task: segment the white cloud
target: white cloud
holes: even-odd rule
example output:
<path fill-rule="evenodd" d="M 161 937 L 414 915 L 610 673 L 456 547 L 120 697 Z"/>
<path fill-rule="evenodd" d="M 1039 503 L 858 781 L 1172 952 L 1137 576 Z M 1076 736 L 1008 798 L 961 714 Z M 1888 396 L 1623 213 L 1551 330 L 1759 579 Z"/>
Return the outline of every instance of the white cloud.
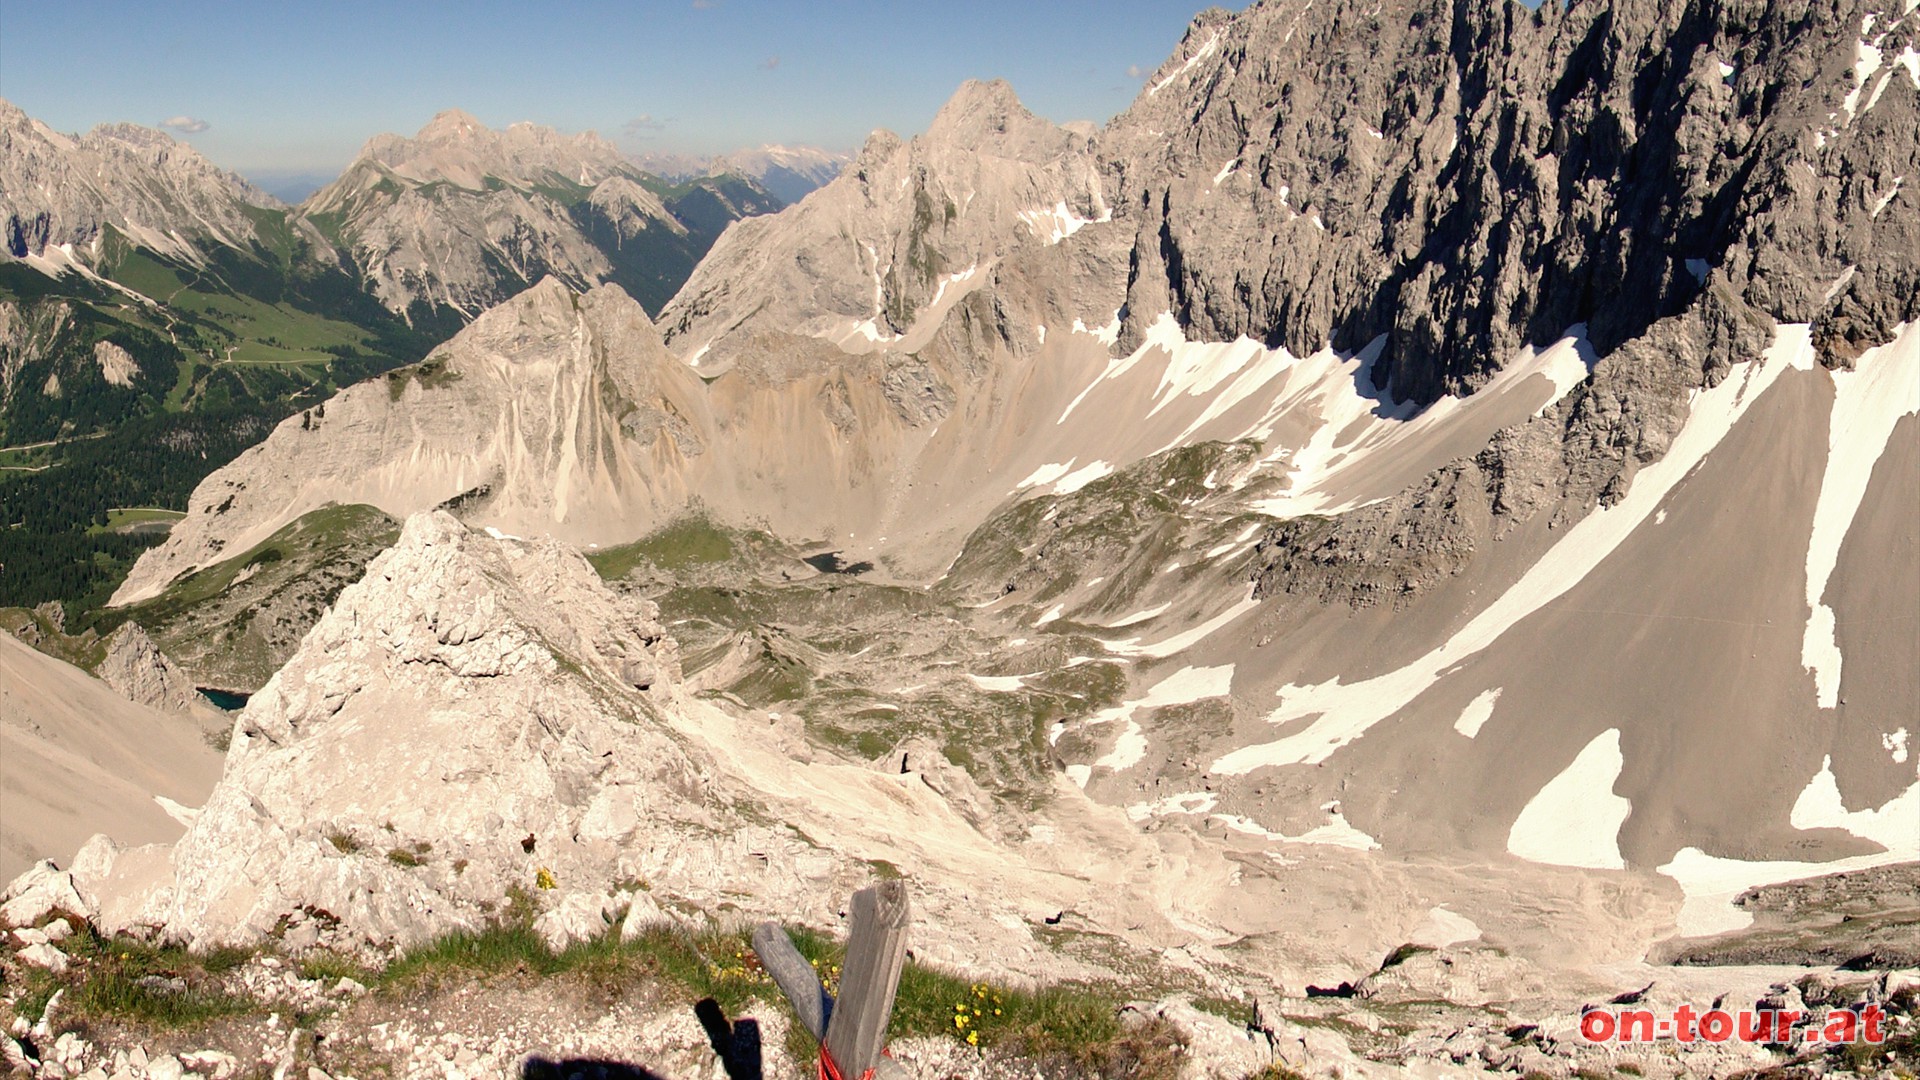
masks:
<path fill-rule="evenodd" d="M 1142 79 L 1147 73 L 1139 64 L 1132 64 L 1127 67 L 1126 73 L 1129 78 L 1136 79 Z"/>
<path fill-rule="evenodd" d="M 204 120 L 184 115 L 178 115 L 159 122 L 160 127 L 186 134 L 196 134 L 209 130 L 210 124 Z"/>
<path fill-rule="evenodd" d="M 667 126 L 668 120 L 649 113 L 640 115 L 628 120 L 622 126 L 623 135 L 633 138 L 645 138 L 663 130 Z"/>

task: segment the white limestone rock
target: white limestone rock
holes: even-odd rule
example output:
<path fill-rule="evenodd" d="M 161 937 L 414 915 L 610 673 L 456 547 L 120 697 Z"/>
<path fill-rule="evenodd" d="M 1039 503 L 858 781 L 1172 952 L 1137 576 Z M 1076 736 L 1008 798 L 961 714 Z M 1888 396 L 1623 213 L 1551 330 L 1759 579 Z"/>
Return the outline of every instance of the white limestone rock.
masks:
<path fill-rule="evenodd" d="M 751 873 L 770 897 L 807 890 L 804 854 L 789 832 L 744 824 L 705 763 L 662 720 L 677 699 L 678 662 L 650 604 L 626 600 L 607 589 L 580 555 L 556 543 L 496 539 L 436 511 L 412 517 L 398 540 L 314 627 L 293 659 L 254 697 L 241 715 L 223 779 L 158 876 L 142 882 L 115 857 L 95 888 L 128 899 L 101 915 L 107 930 L 147 927 L 196 946 L 256 942 L 293 912 L 315 908 L 333 917 L 320 943 L 410 944 L 498 917 L 519 893 L 537 902 L 541 935 L 554 945 L 607 932 L 617 919 L 616 883 L 640 877 L 716 898 Z M 621 674 L 640 661 L 657 674 L 644 693 Z"/>
<path fill-rule="evenodd" d="M 128 621 L 114 631 L 105 641 L 106 653 L 96 674 L 118 693 L 137 703 L 168 712 L 189 712 L 198 696 L 191 678 L 174 664 L 139 625 Z"/>

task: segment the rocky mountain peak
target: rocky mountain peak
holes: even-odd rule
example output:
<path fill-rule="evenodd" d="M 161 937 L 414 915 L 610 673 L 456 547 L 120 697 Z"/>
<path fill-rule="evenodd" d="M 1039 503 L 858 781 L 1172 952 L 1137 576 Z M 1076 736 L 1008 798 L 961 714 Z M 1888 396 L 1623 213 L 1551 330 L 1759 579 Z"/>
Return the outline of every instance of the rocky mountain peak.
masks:
<path fill-rule="evenodd" d="M 412 137 L 384 134 L 372 138 L 363 148 L 358 160 L 376 163 L 397 177 L 418 184 L 449 182 L 470 190 L 484 190 L 488 179 L 520 185 L 537 183 L 555 177 L 587 187 L 610 175 L 633 168 L 615 147 L 591 132 L 568 136 L 548 127 L 526 122 L 516 123 L 503 130 L 492 129 L 461 109 L 448 109 L 436 115 Z M 310 201 L 316 205 L 327 206 L 325 188 Z"/>
<path fill-rule="evenodd" d="M 582 340 L 619 343 L 610 354 L 631 359 L 658 351 L 657 334 L 644 309 L 617 285 L 609 284 L 581 293 L 551 274 L 509 300 L 482 313 L 446 346 L 447 370 L 456 374 L 471 366 L 545 362 Z M 595 355 L 603 364 L 610 351 L 603 346 Z"/>
<path fill-rule="evenodd" d="M 39 267 L 56 274 L 73 262 L 86 263 L 99 255 L 93 245 L 107 226 L 159 252 L 194 263 L 202 261 L 201 244 L 244 245 L 256 230 L 247 207 L 278 208 L 282 204 L 235 174 L 220 169 L 188 145 L 160 131 L 131 124 L 102 125 L 79 137 L 58 133 L 9 104 L 0 101 L 0 236 L 7 256 L 45 258 Z"/>
<path fill-rule="evenodd" d="M 1053 153 L 1061 128 L 1027 110 L 1006 80 L 969 80 L 961 85 L 936 115 L 924 137 L 928 143 L 963 150 L 1020 158 Z"/>
<path fill-rule="evenodd" d="M 439 112 L 417 132 L 415 139 L 422 142 L 468 142 L 494 137 L 495 133 L 469 113 L 456 107 Z"/>
<path fill-rule="evenodd" d="M 467 319 L 551 273 L 582 290 L 613 279 L 656 310 L 731 219 L 766 210 L 773 200 L 746 180 L 704 181 L 690 193 L 658 192 L 658 183 L 610 143 L 592 132 L 570 135 L 529 122 L 494 131 L 458 109 L 440 113 L 413 137 L 385 133 L 368 141 L 357 160 L 335 181 L 317 191 L 300 207 L 310 223 L 343 245 L 385 307 L 400 313 L 439 319 L 450 309 Z"/>
<path fill-rule="evenodd" d="M 868 136 L 854 160 L 855 167 L 863 169 L 879 165 L 890 159 L 905 143 L 896 133 L 886 129 L 875 129 Z"/>

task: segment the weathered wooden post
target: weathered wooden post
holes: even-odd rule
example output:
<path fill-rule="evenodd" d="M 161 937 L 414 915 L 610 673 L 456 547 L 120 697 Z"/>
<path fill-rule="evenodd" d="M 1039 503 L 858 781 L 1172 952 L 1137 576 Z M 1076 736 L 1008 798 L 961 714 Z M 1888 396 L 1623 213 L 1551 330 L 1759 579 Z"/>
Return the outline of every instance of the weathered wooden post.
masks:
<path fill-rule="evenodd" d="M 883 1054 L 886 1031 L 904 962 L 910 910 L 904 881 L 892 880 L 855 892 L 850 905 L 850 932 L 837 1000 L 826 992 L 813 969 L 778 925 L 770 922 L 758 925 L 751 940 L 763 966 L 794 1007 L 801 1024 L 821 1045 L 820 1073 L 825 1080 L 889 1080 L 906 1076 L 904 1069 Z"/>

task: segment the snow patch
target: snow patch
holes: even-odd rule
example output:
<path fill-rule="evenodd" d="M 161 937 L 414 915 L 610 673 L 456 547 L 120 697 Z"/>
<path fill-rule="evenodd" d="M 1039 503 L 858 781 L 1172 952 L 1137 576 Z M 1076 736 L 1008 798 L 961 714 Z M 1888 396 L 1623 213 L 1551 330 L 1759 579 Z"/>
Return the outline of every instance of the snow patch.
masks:
<path fill-rule="evenodd" d="M 1899 192 L 1904 181 L 1904 176 L 1897 176 L 1886 192 L 1878 197 L 1870 212 L 1870 217 L 1876 218 L 1896 196 Z"/>
<path fill-rule="evenodd" d="M 1507 847 L 1510 853 L 1533 862 L 1597 869 L 1625 869 L 1618 847 L 1617 834 L 1632 809 L 1630 801 L 1612 793 L 1624 763 L 1617 729 L 1609 729 L 1593 739 L 1567 767 L 1532 798 L 1511 827 Z"/>
<path fill-rule="evenodd" d="M 1297 836 L 1269 830 L 1243 815 L 1215 814 L 1211 818 L 1236 831 L 1278 842 L 1340 847 L 1360 851 L 1378 850 L 1381 846 L 1374 838 L 1349 824 L 1336 804 L 1332 803 L 1328 822 Z"/>
<path fill-rule="evenodd" d="M 1440 906 L 1429 909 L 1426 920 L 1408 937 L 1411 944 L 1440 948 L 1482 938 L 1482 930 L 1469 919 Z"/>
<path fill-rule="evenodd" d="M 1807 558 L 1806 591 L 1809 614 L 1803 638 L 1802 663 L 1815 677 L 1817 705 L 1824 710 L 1837 707 L 1843 661 L 1835 634 L 1835 613 L 1823 600 L 1843 542 L 1863 500 L 1873 469 L 1887 448 L 1895 425 L 1903 417 L 1920 413 L 1920 323 L 1901 324 L 1893 341 L 1862 353 L 1853 371 L 1834 371 L 1835 398 L 1829 425 L 1828 456 L 1816 508 Z"/>
<path fill-rule="evenodd" d="M 1842 106 L 1851 122 L 1858 110 L 1860 96 L 1867 82 L 1882 65 L 1883 54 L 1876 44 L 1861 40 L 1857 42 L 1855 63 L 1853 67 L 1854 85 L 1843 100 Z"/>
<path fill-rule="evenodd" d="M 1790 812 L 1789 823 L 1796 829 L 1836 828 L 1877 843 L 1890 850 L 1920 849 L 1920 780 L 1881 807 L 1852 811 L 1846 809 L 1833 772 L 1830 755 L 1823 758 L 1822 766 L 1798 797 Z"/>
<path fill-rule="evenodd" d="M 1141 644 L 1138 638 L 1102 643 L 1109 651 L 1125 656 L 1135 657 L 1166 658 L 1185 650 L 1257 607 L 1260 603 L 1252 595 L 1253 587 L 1249 585 L 1247 598 L 1210 619 L 1184 632 L 1156 643 Z"/>
<path fill-rule="evenodd" d="M 1151 608 L 1140 611 L 1104 625 L 1110 628 L 1119 628 L 1129 626 L 1155 617 L 1170 609 L 1173 604 L 1169 602 Z"/>
<path fill-rule="evenodd" d="M 980 689 L 995 692 L 1011 692 L 1024 688 L 1026 676 L 983 676 L 969 673 L 965 677 Z"/>
<path fill-rule="evenodd" d="M 1897 764 L 1903 764 L 1908 760 L 1909 752 L 1908 744 L 1909 734 L 1907 728 L 1902 727 L 1891 733 L 1881 735 L 1881 744 L 1889 753 L 1893 762 Z"/>
<path fill-rule="evenodd" d="M 1495 687 L 1480 694 L 1464 708 L 1454 725 L 1456 731 L 1470 739 L 1475 738 L 1486 722 L 1491 718 L 1496 703 L 1504 688 Z"/>
<path fill-rule="evenodd" d="M 1135 822 L 1144 821 L 1150 817 L 1177 814 L 1201 814 L 1210 811 L 1218 802 L 1218 796 L 1210 792 L 1191 792 L 1169 796 L 1153 802 L 1135 804 L 1126 808 L 1126 817 Z"/>
<path fill-rule="evenodd" d="M 1169 84 L 1188 73 L 1203 59 L 1214 51 L 1219 42 L 1220 32 L 1216 30 L 1201 47 L 1194 52 L 1179 68 L 1150 86 L 1147 91 L 1147 96 L 1152 97 Z"/>
<path fill-rule="evenodd" d="M 1853 278 L 1857 271 L 1857 266 L 1850 264 L 1835 278 L 1823 295 L 1823 303 L 1830 303 Z"/>
<path fill-rule="evenodd" d="M 1144 759 L 1147 748 L 1145 736 L 1134 716 L 1137 711 L 1191 703 L 1210 698 L 1226 696 L 1230 691 L 1234 664 L 1215 667 L 1185 667 L 1157 683 L 1143 697 L 1100 711 L 1083 722 L 1088 725 L 1120 722 L 1127 725 L 1112 750 L 1094 764 L 1117 771 L 1128 768 Z"/>
<path fill-rule="evenodd" d="M 1775 341 L 1762 357 L 1744 364 L 1714 388 L 1694 391 L 1689 416 L 1663 459 L 1640 470 L 1625 499 L 1609 508 L 1595 510 L 1575 525 L 1514 584 L 1439 647 L 1401 669 L 1347 685 L 1337 678 L 1312 686 L 1287 685 L 1279 691 L 1283 703 L 1267 719 L 1277 725 L 1313 718 L 1305 729 L 1270 743 L 1245 746 L 1214 761 L 1213 771 L 1239 775 L 1264 766 L 1320 762 L 1411 702 L 1457 664 L 1489 647 L 1516 624 L 1577 585 L 1649 517 L 1668 495 L 1724 438 L 1742 416 L 1786 369 L 1812 370 L 1815 361 L 1807 324 L 1778 326 Z"/>
<path fill-rule="evenodd" d="M 1032 487 L 1050 484 L 1064 476 L 1072 469 L 1076 459 L 1071 459 L 1066 463 L 1051 463 L 1040 466 L 1026 478 L 1016 485 L 1016 491 Z"/>
<path fill-rule="evenodd" d="M 1088 225 L 1111 221 L 1111 208 L 1103 208 L 1099 216 L 1094 218 L 1081 217 L 1068 207 L 1065 201 L 1061 200 L 1052 207 L 1023 210 L 1017 213 L 1018 219 L 1028 227 L 1031 232 L 1049 246 L 1056 245 Z"/>
<path fill-rule="evenodd" d="M 1072 493 L 1099 479 L 1111 474 L 1115 470 L 1110 463 L 1103 461 L 1095 461 L 1063 476 L 1054 484 L 1053 493 L 1061 495 Z"/>
<path fill-rule="evenodd" d="M 953 285 L 962 284 L 970 280 L 978 273 L 979 268 L 977 263 L 969 266 L 966 270 L 941 277 L 937 284 L 936 291 L 928 306 L 936 309 L 940 304 L 948 288 Z"/>

